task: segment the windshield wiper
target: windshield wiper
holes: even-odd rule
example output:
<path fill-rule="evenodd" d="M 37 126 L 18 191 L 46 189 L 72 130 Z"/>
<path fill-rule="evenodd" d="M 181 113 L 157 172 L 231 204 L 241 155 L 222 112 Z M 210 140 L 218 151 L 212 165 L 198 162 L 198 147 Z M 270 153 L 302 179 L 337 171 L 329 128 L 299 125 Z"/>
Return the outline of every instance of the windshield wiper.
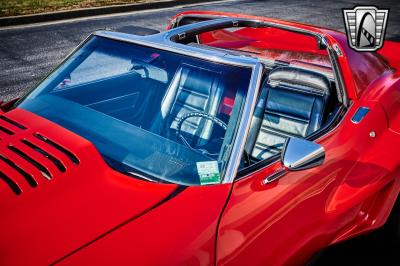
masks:
<path fill-rule="evenodd" d="M 162 183 L 160 182 L 155 180 L 155 178 L 153 177 L 150 178 L 135 171 L 119 171 L 116 169 L 114 169 L 121 173 L 126 175 L 134 177 L 142 180 L 151 182 L 156 183 Z"/>
<path fill-rule="evenodd" d="M 155 183 L 157 183 L 174 184 L 172 183 L 144 172 L 138 169 L 120 162 L 103 155 L 104 158 L 108 165 L 113 169 L 123 174 L 142 180 Z"/>

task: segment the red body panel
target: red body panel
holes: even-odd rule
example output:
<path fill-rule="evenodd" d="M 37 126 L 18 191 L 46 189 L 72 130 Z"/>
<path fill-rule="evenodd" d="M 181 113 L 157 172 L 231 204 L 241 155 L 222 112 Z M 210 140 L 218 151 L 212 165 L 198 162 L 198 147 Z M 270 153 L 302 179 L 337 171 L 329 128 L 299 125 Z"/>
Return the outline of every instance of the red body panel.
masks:
<path fill-rule="evenodd" d="M 399 69 L 400 67 L 400 55 L 398 52 L 400 49 L 400 44 L 399 42 L 389 41 L 385 41 L 383 47 L 378 51 L 380 55 L 382 55 L 387 61 L 388 59 L 389 64 L 396 69 Z"/>
<path fill-rule="evenodd" d="M 345 78 L 346 84 L 353 83 L 351 87 L 355 90 L 354 97 L 359 99 L 372 82 L 381 76 L 386 72 L 391 70 L 389 66 L 378 53 L 364 52 L 357 52 L 350 48 L 348 45 L 347 39 L 344 33 L 342 33 L 330 30 L 325 30 L 323 31 L 335 38 L 337 44 L 343 52 L 343 56 L 339 57 L 339 61 L 341 61 L 342 70 Z M 386 52 L 386 41 L 383 48 Z M 394 64 L 390 66 L 398 69 Z M 352 96 L 352 93 L 348 94 Z"/>
<path fill-rule="evenodd" d="M 276 265 L 305 263 L 319 250 L 327 246 L 382 226 L 386 220 L 399 193 L 400 185 L 400 159 L 396 155 L 400 147 L 400 99 L 399 58 L 395 51 L 399 44 L 387 41 L 379 53 L 358 53 L 349 48 L 345 34 L 336 31 L 267 18 L 216 12 L 188 11 L 176 16 L 195 15 L 241 17 L 252 18 L 313 31 L 324 34 L 331 45 L 337 45 L 343 54 L 338 59 L 346 88 L 347 95 L 352 103 L 341 124 L 328 134 L 316 141 L 326 149 L 326 160 L 322 166 L 309 170 L 287 173 L 276 182 L 265 185 L 261 184 L 264 179 L 282 167 L 279 161 L 235 182 L 231 196 L 222 216 L 218 232 L 217 255 L 217 264 L 241 265 L 247 263 Z M 349 120 L 360 106 L 369 107 L 371 111 L 361 124 L 354 124 Z M 306 51 L 311 54 L 316 54 L 305 38 L 294 41 L 298 46 L 296 51 Z M 295 46 L 290 43 L 292 33 L 280 33 L 281 41 L 288 42 L 284 49 L 293 50 Z M 220 41 L 216 44 L 210 35 L 201 40 L 213 46 L 224 47 L 224 43 Z M 232 37 L 224 36 L 228 44 L 225 48 L 230 48 Z M 368 136 L 372 130 L 376 133 L 375 139 Z M 248 43 L 243 43 L 234 48 L 252 45 Z M 249 37 L 254 30 L 248 30 L 245 35 Z M 265 44 L 264 48 L 272 48 Z M 324 65 L 323 59 L 320 64 Z"/>
<path fill-rule="evenodd" d="M 278 161 L 269 165 L 230 184 L 182 188 L 176 185 L 154 184 L 123 175 L 109 168 L 91 143 L 49 121 L 23 110 L 16 109 L 2 115 L 25 126 L 23 130 L 1 119 L 0 125 L 12 131 L 13 135 L 0 131 L 0 154 L 10 158 L 33 175 L 38 184 L 36 188 L 30 187 L 20 174 L 0 160 L 0 169 L 14 180 L 23 192 L 17 197 L 4 182 L 0 182 L 0 209 L 2 216 L 0 223 L 0 265 L 40 265 L 54 263 L 69 265 L 99 264 L 172 265 L 224 265 L 262 264 L 275 265 L 305 263 L 319 250 L 335 243 L 378 228 L 384 224 L 400 191 L 400 156 L 400 97 L 399 58 L 392 49 L 398 47 L 397 43 L 388 42 L 380 52 L 387 62 L 378 56 L 370 53 L 359 54 L 350 49 L 343 34 L 333 31 L 295 23 L 257 17 L 214 12 L 185 12 L 184 14 L 242 17 L 254 18 L 310 30 L 324 34 L 330 45 L 337 45 L 343 54 L 338 58 L 348 97 L 351 104 L 339 125 L 316 141 L 326 149 L 325 164 L 312 169 L 288 173 L 270 184 L 262 184 L 264 179 L 282 167 Z M 254 44 L 258 33 L 242 31 L 240 40 L 225 31 L 220 37 L 210 34 L 202 36 L 203 41 L 219 47 L 294 49 L 292 43 L 286 41 L 285 48 L 275 47 L 264 39 Z M 46 180 L 38 169 L 20 158 L 8 148 L 9 143 L 19 148 L 46 167 L 53 176 L 51 180 Z M 55 165 L 22 143 L 23 138 L 31 141 L 61 160 L 66 167 L 65 173 L 60 172 Z M 77 166 L 65 154 L 33 137 L 37 131 L 72 152 L 81 161 Z M 303 38 L 295 51 L 327 57 Z M 351 118 L 360 106 L 369 107 L 370 111 L 360 124 L 351 123 Z M 223 113 L 230 114 L 231 101 L 224 98 Z M 371 131 L 375 132 L 375 137 L 370 136 Z"/>
<path fill-rule="evenodd" d="M 92 144 L 78 136 L 42 118 L 21 109 L 17 109 L 5 114 L 6 117 L 25 126 L 26 130 L 19 129 L 2 120 L 0 124 L 16 133 L 11 136 L 2 133 L 0 143 L 1 147 L 0 154 L 12 159 L 15 163 L 32 175 L 38 184 L 36 188 L 30 187 L 22 175 L 1 161 L 0 168 L 7 176 L 12 177 L 22 190 L 21 194 L 17 196 L 2 182 L 0 197 L 0 211 L 2 215 L 0 221 L 0 265 L 42 265 L 49 264 L 89 242 L 126 221 L 139 216 L 155 205 L 169 196 L 176 189 L 177 185 L 158 185 L 153 183 L 145 182 L 119 174 L 108 167 Z M 22 159 L 7 148 L 10 144 L 19 148 L 46 167 L 53 176 L 52 180 L 47 180 L 36 168 Z M 23 138 L 29 140 L 60 159 L 66 167 L 66 171 L 62 173 L 48 160 L 22 143 Z M 49 145 L 35 138 L 33 134 L 38 132 L 72 151 L 81 162 L 77 165 L 73 163 L 61 152 Z"/>
<path fill-rule="evenodd" d="M 223 264 L 241 265 L 250 259 L 256 264 L 262 264 L 266 262 L 270 265 L 293 264 L 306 263 L 317 250 L 336 242 L 383 225 L 391 209 L 400 189 L 400 172 L 398 159 L 390 160 L 400 147 L 399 136 L 387 130 L 387 124 L 384 111 L 378 103 L 366 102 L 362 105 L 372 108 L 371 114 L 359 126 L 349 121 L 344 122 L 328 135 L 318 141 L 326 150 L 326 158 L 323 165 L 314 169 L 287 173 L 277 181 L 263 186 L 262 181 L 280 167 L 280 161 L 272 166 L 268 166 L 253 175 L 248 176 L 235 183 L 232 195 L 221 220 L 218 239 L 218 263 Z M 368 137 L 371 130 L 375 131 L 378 136 L 374 139 Z M 353 106 L 349 112 L 348 116 L 352 115 L 357 107 Z"/>
<path fill-rule="evenodd" d="M 209 265 L 214 263 L 215 237 L 218 220 L 230 190 L 231 185 L 225 185 L 187 188 L 184 192 L 131 223 L 97 241 L 88 248 L 84 249 L 63 262 L 62 265 L 86 265 L 90 264 L 103 265 Z"/>
<path fill-rule="evenodd" d="M 29 186 L 23 176 L 0 160 L 0 170 L 14 179 L 23 192 L 16 196 L 5 183 L 0 182 L 0 210 L 2 214 L 0 236 L 0 265 L 48 265 L 72 254 L 84 246 L 89 245 L 91 249 L 84 249 L 70 261 L 78 263 L 109 265 L 117 262 L 121 264 L 130 264 L 134 261 L 141 264 L 158 265 L 162 262 L 169 261 L 173 264 L 189 263 L 206 265 L 214 261 L 215 236 L 218 220 L 229 193 L 231 185 L 225 185 L 209 187 L 195 187 L 177 190 L 178 186 L 146 182 L 120 174 L 108 167 L 91 143 L 43 118 L 21 109 L 16 109 L 2 115 L 26 127 L 25 131 L 1 119 L 0 125 L 12 131 L 14 135 L 9 135 L 0 130 L 0 154 L 12 159 L 19 166 L 32 174 L 38 184 L 35 188 Z M 66 170 L 63 174 L 48 159 L 35 155 L 36 151 L 24 146 L 21 140 L 26 139 L 31 141 L 61 160 L 66 166 Z M 46 167 L 52 175 L 52 180 L 46 180 L 36 168 L 19 157 L 6 147 L 10 144 L 19 148 Z M 80 161 L 79 165 L 74 164 L 60 151 L 34 137 L 34 133 L 40 133 L 74 153 Z M 63 263 L 71 263 L 68 259 Z"/>

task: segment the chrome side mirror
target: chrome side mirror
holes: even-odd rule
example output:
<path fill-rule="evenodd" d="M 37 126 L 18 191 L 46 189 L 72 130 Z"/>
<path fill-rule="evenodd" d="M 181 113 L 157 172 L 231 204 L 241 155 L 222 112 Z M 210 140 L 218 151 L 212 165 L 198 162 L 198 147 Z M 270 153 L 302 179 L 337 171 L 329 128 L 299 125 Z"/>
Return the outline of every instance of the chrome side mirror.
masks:
<path fill-rule="evenodd" d="M 283 150 L 281 160 L 283 165 L 289 170 L 295 171 L 309 169 L 320 165 L 324 162 L 325 156 L 325 149 L 320 145 L 310 141 L 301 138 L 291 137 L 286 140 Z"/>

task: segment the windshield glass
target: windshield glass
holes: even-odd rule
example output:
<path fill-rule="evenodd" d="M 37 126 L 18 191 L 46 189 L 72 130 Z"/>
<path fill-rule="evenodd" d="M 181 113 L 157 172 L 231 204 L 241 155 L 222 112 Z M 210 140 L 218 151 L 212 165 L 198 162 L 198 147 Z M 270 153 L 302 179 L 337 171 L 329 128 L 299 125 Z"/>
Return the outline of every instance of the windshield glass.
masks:
<path fill-rule="evenodd" d="M 158 182 L 169 182 L 187 185 L 199 185 L 220 183 L 227 162 L 250 80 L 252 69 L 215 63 L 188 56 L 101 37 L 92 37 L 21 102 L 18 107 L 25 109 L 48 119 L 70 130 L 92 142 L 108 164 L 116 170 L 135 177 Z"/>

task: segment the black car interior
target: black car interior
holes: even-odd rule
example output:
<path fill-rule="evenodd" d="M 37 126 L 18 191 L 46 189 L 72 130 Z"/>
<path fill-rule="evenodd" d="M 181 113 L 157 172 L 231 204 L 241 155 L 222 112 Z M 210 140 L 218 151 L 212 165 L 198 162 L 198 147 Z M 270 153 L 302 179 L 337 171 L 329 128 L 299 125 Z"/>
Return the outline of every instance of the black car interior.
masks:
<path fill-rule="evenodd" d="M 159 135 L 165 136 L 172 140 L 176 135 L 177 127 L 179 120 L 184 114 L 195 112 L 208 114 L 216 117 L 224 89 L 220 79 L 221 73 L 198 67 L 186 64 L 182 64 L 179 68 L 166 92 L 161 103 L 161 111 L 157 116 L 152 125 L 151 131 Z M 180 127 L 185 134 L 185 138 L 190 142 L 196 142 L 195 146 L 203 145 L 207 143 L 211 136 L 212 128 L 212 122 L 198 117 L 194 117 L 191 119 L 186 119 Z"/>
<path fill-rule="evenodd" d="M 176 140 L 177 124 L 182 117 L 189 113 L 206 113 L 216 117 L 227 123 L 229 119 L 228 115 L 220 112 L 225 84 L 219 81 L 221 73 L 211 70 L 187 64 L 182 64 L 174 75 L 170 75 L 171 81 L 169 87 L 165 88 L 167 82 L 166 73 L 157 73 L 160 69 L 153 66 L 146 67 L 146 73 L 139 71 L 133 71 L 120 75 L 79 85 L 79 90 L 71 89 L 57 90 L 53 93 L 59 96 L 81 104 L 169 139 Z M 325 124 L 329 123 L 339 106 L 334 88 L 334 83 L 322 74 L 308 70 L 286 66 L 278 66 L 265 75 L 255 112 L 252 120 L 248 139 L 245 148 L 247 165 L 261 161 L 280 153 L 286 139 L 292 136 L 304 138 L 317 131 Z M 193 117 L 182 122 L 181 130 L 186 140 L 194 147 L 208 146 L 207 150 L 214 150 L 213 145 L 219 147 L 225 132 L 220 128 L 215 126 L 212 121 L 198 117 Z M 148 116 L 155 118 L 145 121 L 140 118 L 144 115 Z M 80 90 L 86 90 L 88 97 L 82 97 Z M 130 84 L 135 84 L 136 89 L 132 91 Z M 140 125 L 134 121 L 142 121 Z"/>
<path fill-rule="evenodd" d="M 177 137 L 181 135 L 190 146 L 197 149 L 201 147 L 206 154 L 217 154 L 222 144 L 230 116 L 226 113 L 220 111 L 223 97 L 234 98 L 239 87 L 247 88 L 248 85 L 240 85 L 248 81 L 244 80 L 240 82 L 230 79 L 226 79 L 221 69 L 211 69 L 198 65 L 176 62 L 171 63 L 177 65 L 175 72 L 167 73 L 161 65 L 168 62 L 149 63 L 134 61 L 132 65 L 132 69 L 128 72 L 110 77 L 54 89 L 51 93 L 56 96 L 69 100 L 108 115 L 166 138 L 182 143 Z M 186 114 L 199 114 L 184 119 Z M 215 122 L 226 126 L 215 126 Z"/>
<path fill-rule="evenodd" d="M 343 109 L 339 99 L 336 85 L 333 75 L 329 77 L 324 73 L 313 69 L 317 65 L 312 65 L 311 70 L 307 69 L 307 62 L 303 62 L 305 67 L 292 66 L 290 62 L 276 62 L 272 65 L 265 65 L 266 70 L 259 97 L 251 123 L 249 135 L 245 146 L 244 157 L 240 170 L 279 155 L 287 138 L 291 136 L 305 138 L 318 134 L 324 129 L 330 127 L 340 114 Z M 177 27 L 212 19 L 213 17 L 191 16 L 181 16 L 171 27 Z M 199 44 L 195 35 L 186 34 L 186 38 L 178 41 L 189 45 L 200 46 L 207 48 L 207 44 Z M 243 56 L 243 51 L 228 49 L 226 53 L 236 53 Z M 221 48 L 209 47 L 209 49 L 226 50 Z M 327 46 L 319 46 L 322 50 Z M 201 32 L 208 32 L 206 28 Z"/>
<path fill-rule="evenodd" d="M 287 138 L 292 136 L 305 138 L 319 129 L 326 119 L 328 109 L 330 102 L 330 96 L 331 90 L 329 80 L 321 74 L 311 71 L 287 67 L 280 67 L 271 71 L 262 86 L 260 95 L 251 124 L 248 141 L 245 148 L 246 152 L 252 160 L 260 161 L 280 153 Z"/>
<path fill-rule="evenodd" d="M 148 74 L 144 75 L 136 71 L 131 71 L 126 73 L 108 78 L 92 81 L 77 85 L 69 86 L 63 89 L 55 89 L 52 93 L 57 96 L 77 103 L 129 123 L 145 128 L 150 127 L 152 121 L 144 121 L 144 123 L 139 125 L 136 121 L 146 112 L 147 114 L 152 113 L 155 115 L 156 110 L 150 106 L 156 103 L 163 95 L 166 81 L 159 78 L 149 78 Z M 83 90 L 87 93 L 82 94 Z"/>

